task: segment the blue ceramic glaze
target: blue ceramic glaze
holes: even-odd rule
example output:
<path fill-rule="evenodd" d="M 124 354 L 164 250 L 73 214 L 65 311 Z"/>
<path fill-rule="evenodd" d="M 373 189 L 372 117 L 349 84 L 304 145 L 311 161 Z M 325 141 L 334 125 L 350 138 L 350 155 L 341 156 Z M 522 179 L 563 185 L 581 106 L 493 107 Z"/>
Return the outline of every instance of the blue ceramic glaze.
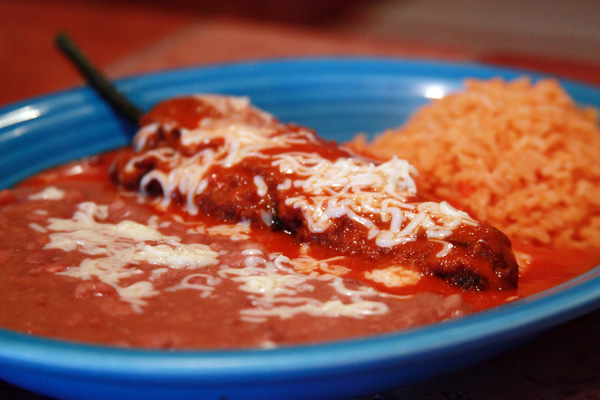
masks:
<path fill-rule="evenodd" d="M 339 342 L 265 350 L 209 351 L 159 351 L 131 350 L 69 343 L 0 330 L 0 378 L 44 395 L 74 399 L 266 399 L 346 399 L 384 391 L 482 361 L 509 349 L 549 328 L 593 310 L 600 305 L 600 267 L 561 286 L 511 304 L 446 323 L 390 334 Z M 337 59 L 263 61 L 180 70 L 125 79 L 118 82 L 119 88 L 145 109 L 165 98 L 197 92 L 206 92 L 249 96 L 254 104 L 278 116 L 281 120 L 311 127 L 327 138 L 344 141 L 359 131 L 370 135 L 401 124 L 415 109 L 429 101 L 428 97 L 459 90 L 465 77 L 487 78 L 494 77 L 514 78 L 525 73 L 471 64 L 455 64 L 387 59 Z M 29 100 L 0 109 L 0 188 L 8 187 L 36 172 L 57 164 L 127 144 L 136 129 L 118 116 L 89 88 L 82 88 Z M 577 101 L 600 108 L 600 90 L 564 80 L 563 85 Z"/>

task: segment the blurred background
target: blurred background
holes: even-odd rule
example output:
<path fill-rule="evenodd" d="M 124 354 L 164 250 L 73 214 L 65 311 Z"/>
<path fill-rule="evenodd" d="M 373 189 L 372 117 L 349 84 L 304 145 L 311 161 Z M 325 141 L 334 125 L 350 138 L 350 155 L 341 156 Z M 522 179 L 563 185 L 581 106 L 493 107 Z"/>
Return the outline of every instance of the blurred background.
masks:
<path fill-rule="evenodd" d="M 303 1 L 279 0 L 0 0 L 0 64 L 3 71 L 0 77 L 0 105 L 17 100 L 73 85 L 80 82 L 70 67 L 53 48 L 52 37 L 58 30 L 66 30 L 86 51 L 91 58 L 114 77 L 175 67 L 258 58 L 288 57 L 298 55 L 375 55 L 473 61 L 540 70 L 600 84 L 600 2 L 596 0 L 503 0 L 307 0 Z"/>

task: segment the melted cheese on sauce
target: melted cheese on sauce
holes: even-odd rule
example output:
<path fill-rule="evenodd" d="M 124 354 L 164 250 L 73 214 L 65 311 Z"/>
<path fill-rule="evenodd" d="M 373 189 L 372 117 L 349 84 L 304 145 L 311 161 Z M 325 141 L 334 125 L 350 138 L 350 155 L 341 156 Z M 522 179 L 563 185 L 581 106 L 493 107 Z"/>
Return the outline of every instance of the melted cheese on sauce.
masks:
<path fill-rule="evenodd" d="M 305 143 L 315 139 L 308 131 L 290 132 L 279 135 L 273 128 L 265 127 L 257 127 L 238 122 L 222 125 L 205 127 L 201 126 L 194 130 L 181 129 L 181 141 L 184 146 L 190 146 L 200 143 L 208 143 L 214 139 L 225 139 L 224 144 L 215 149 L 211 148 L 204 149 L 191 157 L 184 157 L 181 153 L 168 149 L 160 148 L 149 151 L 138 157 L 133 157 L 125 167 L 125 171 L 132 171 L 141 160 L 150 157 L 154 157 L 165 164 L 167 171 L 155 169 L 144 175 L 140 184 L 143 194 L 146 187 L 152 182 L 159 182 L 163 190 L 163 200 L 160 206 L 167 207 L 170 203 L 172 195 L 177 191 L 186 196 L 185 210 L 192 215 L 196 215 L 198 210 L 194 202 L 195 197 L 203 192 L 207 187 L 206 173 L 211 166 L 218 165 L 227 168 L 234 166 L 246 158 L 263 156 L 261 152 L 267 149 Z M 139 151 L 146 143 L 149 135 L 159 128 L 159 124 L 151 124 L 141 129 L 136 136 L 134 146 Z M 259 192 L 265 187 L 258 187 Z M 168 125 L 162 128 L 169 129 Z"/>
<path fill-rule="evenodd" d="M 32 229 L 38 232 L 42 233 L 46 233 L 47 231 L 44 227 L 37 223 L 29 223 L 28 226 Z"/>
<path fill-rule="evenodd" d="M 366 278 L 382 284 L 388 287 L 400 287 L 417 284 L 421 278 L 421 274 L 416 271 L 407 269 L 400 266 L 392 266 L 384 269 L 376 269 L 372 271 L 365 272 L 364 276 Z"/>
<path fill-rule="evenodd" d="M 188 229 L 188 233 L 201 233 L 206 234 L 210 236 L 223 236 L 228 238 L 233 241 L 238 241 L 242 240 L 249 239 L 251 230 L 249 222 L 241 222 L 237 224 L 226 224 L 211 226 L 198 225 L 192 228 Z"/>
<path fill-rule="evenodd" d="M 214 293 L 217 285 L 219 285 L 223 280 L 212 275 L 206 274 L 196 273 L 187 276 L 177 285 L 172 287 L 166 290 L 170 291 L 186 289 L 192 289 L 200 292 L 200 297 L 204 298 L 208 297 Z"/>
<path fill-rule="evenodd" d="M 154 157 L 164 163 L 164 168 L 156 168 L 144 175 L 141 182 L 142 193 L 152 183 L 159 183 L 163 192 L 161 206 L 167 207 L 176 191 L 185 197 L 184 209 L 193 216 L 199 212 L 194 199 L 207 188 L 206 174 L 212 166 L 232 167 L 249 157 L 259 157 L 272 160 L 272 166 L 286 177 L 276 188 L 287 205 L 301 211 L 310 230 L 315 233 L 325 232 L 336 219 L 346 217 L 367 229 L 369 239 L 374 239 L 377 247 L 388 248 L 415 240 L 419 232 L 424 231 L 428 239 L 443 241 L 459 226 L 465 224 L 476 225 L 476 221 L 467 214 L 454 208 L 446 202 L 410 202 L 417 192 L 413 177 L 418 172 L 406 161 L 395 158 L 378 166 L 359 158 L 342 158 L 332 161 L 313 153 L 291 152 L 268 156 L 264 150 L 290 147 L 296 144 L 316 143 L 317 139 L 309 130 L 280 132 L 286 126 L 278 124 L 253 125 L 235 116 L 218 121 L 203 118 L 196 129 L 181 129 L 180 143 L 191 150 L 200 143 L 210 143 L 218 138 L 223 145 L 204 148 L 190 157 L 168 148 L 152 149 L 130 160 L 125 170 L 133 170 L 142 159 Z M 198 97 L 222 109 L 230 108 L 239 113 L 250 106 L 247 99 L 217 96 Z M 174 129 L 171 125 L 150 124 L 142 128 L 134 140 L 137 151 L 143 150 L 150 137 L 159 129 Z M 263 176 L 254 176 L 257 195 L 263 197 L 269 192 Z M 453 250 L 442 242 L 443 248 L 437 255 L 442 256 Z M 269 226 L 272 217 L 265 211 L 264 223 Z M 274 121 L 273 117 L 265 113 L 263 118 Z"/>
<path fill-rule="evenodd" d="M 171 269 L 197 269 L 218 263 L 218 255 L 207 246 L 200 244 L 183 244 L 178 237 L 163 235 L 157 228 L 157 219 L 150 218 L 147 225 L 124 219 L 116 224 L 105 222 L 108 217 L 108 206 L 84 201 L 70 219 L 49 218 L 46 228 L 36 226 L 31 229 L 49 231 L 50 242 L 44 248 L 80 252 L 90 256 L 77 265 L 70 266 L 60 274 L 84 280 L 95 278 L 114 287 L 121 299 L 130 303 L 135 311 L 143 313 L 144 299 L 160 294 L 151 281 Z M 293 259 L 277 254 L 265 254 L 256 248 L 241 251 L 244 258 L 240 267 L 221 265 L 216 276 L 206 273 L 197 272 L 189 274 L 178 284 L 165 290 L 198 290 L 202 299 L 214 294 L 225 278 L 239 283 L 239 290 L 246 293 L 255 306 L 241 310 L 240 318 L 248 322 L 259 323 L 270 317 L 289 318 L 302 312 L 313 316 L 362 318 L 369 315 L 379 315 L 389 311 L 385 303 L 371 299 L 386 295 L 366 286 L 350 290 L 339 276 L 347 272 L 346 268 L 334 264 L 343 256 L 324 260 L 317 260 L 306 255 Z M 249 232 L 248 224 L 239 224 L 204 228 L 214 234 L 221 235 L 237 231 Z M 316 280 L 326 283 L 336 293 L 330 298 L 322 301 L 313 296 Z M 150 277 L 128 285 L 122 285 L 121 280 L 135 276 L 142 276 L 149 271 L 140 267 L 141 261 L 158 267 L 150 270 Z"/>
<path fill-rule="evenodd" d="M 323 317 L 337 317 L 344 316 L 354 318 L 362 318 L 369 315 L 377 315 L 386 313 L 390 310 L 385 303 L 363 298 L 383 295 L 372 288 L 364 286 L 353 290 L 347 288 L 342 279 L 330 274 L 305 274 L 296 272 L 290 265 L 290 259 L 280 254 L 270 254 L 266 255 L 258 249 L 248 249 L 241 252 L 246 256 L 243 268 L 224 268 L 220 270 L 219 275 L 224 278 L 228 278 L 240 284 L 240 290 L 249 293 L 248 297 L 252 300 L 254 307 L 242 310 L 242 319 L 248 322 L 263 322 L 268 317 L 290 318 L 301 313 Z M 312 280 L 325 281 L 337 294 L 328 300 L 322 301 L 310 296 L 315 288 Z M 343 301 L 338 297 L 343 297 Z"/>
<path fill-rule="evenodd" d="M 53 232 L 49 235 L 50 241 L 44 248 L 49 249 L 59 249 L 66 252 L 77 251 L 94 257 L 85 258 L 78 266 L 70 266 L 60 274 L 85 280 L 95 278 L 114 287 L 122 299 L 131 303 L 138 312 L 145 303 L 144 298 L 155 296 L 158 292 L 150 281 L 141 281 L 128 286 L 121 286 L 119 281 L 146 272 L 136 266 L 142 262 L 174 269 L 188 268 L 195 269 L 215 264 L 217 260 L 217 254 L 206 245 L 181 243 L 177 236 L 166 236 L 156 229 L 130 220 L 125 220 L 116 224 L 99 222 L 108 219 L 108 206 L 85 202 L 78 205 L 78 209 L 70 219 L 49 218 L 47 229 Z"/>
<path fill-rule="evenodd" d="M 304 254 L 299 257 L 296 257 L 289 260 L 290 265 L 297 271 L 306 274 L 316 272 L 329 274 L 337 276 L 342 276 L 351 271 L 349 268 L 339 265 L 335 265 L 335 261 L 343 260 L 346 257 L 340 256 L 322 260 L 318 260 L 306 254 Z"/>
<path fill-rule="evenodd" d="M 469 215 L 452 207 L 448 202 L 422 202 L 412 203 L 408 200 L 418 192 L 411 174 L 416 174 L 416 170 L 407 161 L 394 158 L 388 162 L 378 165 L 355 159 L 339 159 L 333 162 L 314 154 L 304 153 L 288 153 L 275 156 L 274 166 L 278 166 L 281 173 L 299 175 L 306 178 L 293 181 L 293 186 L 302 189 L 301 195 L 286 198 L 285 204 L 303 211 L 310 230 L 317 233 L 326 231 L 337 218 L 346 217 L 368 229 L 368 238 L 375 238 L 378 246 L 389 247 L 415 240 L 420 229 L 424 229 L 429 239 L 442 239 L 450 235 L 454 229 L 463 224 L 477 224 Z M 386 223 L 387 229 L 383 229 L 370 215 L 377 215 L 381 222 Z"/>
<path fill-rule="evenodd" d="M 27 196 L 29 200 L 59 200 L 63 199 L 65 195 L 64 191 L 53 186 L 49 186 L 40 192 Z"/>

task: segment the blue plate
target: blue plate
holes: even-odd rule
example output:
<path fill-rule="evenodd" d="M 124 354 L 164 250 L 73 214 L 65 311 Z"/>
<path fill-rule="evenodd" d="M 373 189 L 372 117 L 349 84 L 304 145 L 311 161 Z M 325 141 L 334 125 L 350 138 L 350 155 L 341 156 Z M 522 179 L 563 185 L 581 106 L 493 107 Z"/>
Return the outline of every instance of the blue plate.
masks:
<path fill-rule="evenodd" d="M 600 272 L 599 268 L 555 288 L 508 305 L 450 322 L 402 332 L 347 341 L 265 350 L 219 351 L 159 351 L 129 350 L 64 342 L 0 330 L 0 378 L 33 391 L 52 396 L 79 399 L 186 399 L 338 399 L 356 397 L 384 391 L 482 361 L 517 345 L 548 328 L 593 310 L 600 304 Z M 195 92 L 209 92 L 249 96 L 255 104 L 283 119 L 315 128 L 324 136 L 344 141 L 359 131 L 372 134 L 400 124 L 417 108 L 436 96 L 460 89 L 464 77 L 488 78 L 498 76 L 510 79 L 523 73 L 469 64 L 451 64 L 383 59 L 306 59 L 298 60 L 255 62 L 176 71 L 121 80 L 117 86 L 145 109 L 164 98 Z M 0 110 L 0 188 L 9 187 L 31 174 L 53 165 L 127 144 L 135 128 L 119 117 L 90 89 L 82 88 L 14 104 Z M 579 102 L 600 107 L 600 90 L 564 81 L 564 88 Z"/>

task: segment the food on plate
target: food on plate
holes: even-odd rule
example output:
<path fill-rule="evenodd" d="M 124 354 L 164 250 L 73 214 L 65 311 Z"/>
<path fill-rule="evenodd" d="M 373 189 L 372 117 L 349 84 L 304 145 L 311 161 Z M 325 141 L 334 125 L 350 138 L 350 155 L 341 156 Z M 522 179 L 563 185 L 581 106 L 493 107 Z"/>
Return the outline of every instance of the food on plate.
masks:
<path fill-rule="evenodd" d="M 446 204 L 418 197 L 409 164 L 400 160 L 379 164 L 353 156 L 333 143 L 324 142 L 308 129 L 280 123 L 273 117 L 250 106 L 246 99 L 216 96 L 173 99 L 160 104 L 144 117 L 132 150 L 125 149 L 45 172 L 2 194 L 0 217 L 6 230 L 0 234 L 0 262 L 5 273 L 0 279 L 1 305 L 0 326 L 42 335 L 125 346 L 188 348 L 270 347 L 284 344 L 321 341 L 386 332 L 446 320 L 471 313 L 475 308 L 458 295 L 463 290 L 511 290 L 517 285 L 517 266 L 505 235 Z"/>
<path fill-rule="evenodd" d="M 550 241 L 535 240 L 536 248 L 523 246 L 531 229 L 525 223 L 522 237 L 509 230 L 519 247 L 516 259 L 507 236 L 493 227 L 495 220 L 454 195 L 454 179 L 449 177 L 447 193 L 433 170 L 417 171 L 397 149 L 395 133 L 387 132 L 372 145 L 359 138 L 350 144 L 354 151 L 319 138 L 311 129 L 279 122 L 275 117 L 252 106 L 247 99 L 213 95 L 174 98 L 160 103 L 142 118 L 133 146 L 47 170 L 0 194 L 0 326 L 22 332 L 71 340 L 128 347 L 161 348 L 219 348 L 270 347 L 360 337 L 441 322 L 509 302 L 556 285 L 596 265 L 600 258 L 592 234 L 577 226 L 572 247 L 553 249 L 563 240 L 552 232 Z M 551 127 L 558 126 L 560 107 L 541 106 L 552 98 L 567 107 L 551 83 L 542 83 L 547 97 L 522 111 L 532 110 Z M 485 171 L 481 168 L 468 175 L 457 174 L 463 193 L 474 195 Z M 566 147 L 553 135 L 542 135 L 533 141 L 552 155 Z M 423 143 L 407 141 L 414 153 L 453 151 L 447 140 L 435 139 L 427 151 L 415 146 Z M 473 124 L 472 115 L 450 102 L 428 106 L 442 115 L 449 107 Z M 570 115 L 563 128 L 585 137 L 584 123 L 575 123 Z M 581 173 L 572 162 L 576 174 L 582 191 L 595 172 Z M 529 209 L 538 198 L 516 198 L 515 209 Z M 514 133 L 513 122 L 504 125 L 525 149 L 529 140 Z M 457 147 L 467 159 L 478 149 L 464 144 Z M 438 155 L 438 168 L 444 172 L 453 161 Z M 504 82 L 471 83 L 467 92 L 477 85 L 504 88 Z M 512 91 L 531 89 L 529 82 L 517 81 Z M 381 151 L 387 140 L 400 157 Z M 417 114 L 408 126 L 428 112 L 428 107 Z M 421 129 L 426 130 L 432 118 L 426 116 Z M 591 112 L 580 111 L 581 118 L 587 121 Z M 543 181 L 550 191 L 555 183 Z M 523 222 L 515 216 L 512 227 Z M 476 115 L 485 113 L 470 105 Z M 565 214 L 571 203 L 563 202 Z M 596 215 L 586 209 L 591 220 Z"/>
<path fill-rule="evenodd" d="M 270 115 L 252 107 L 246 99 L 220 96 L 197 96 L 169 100 L 157 106 L 144 117 L 134 143 L 135 153 L 120 157 L 113 171 L 113 178 L 119 184 L 129 189 L 139 190 L 146 197 L 156 197 L 161 208 L 176 207 L 191 215 L 201 214 L 213 216 L 226 223 L 248 222 L 254 227 L 287 231 L 301 243 L 324 247 L 338 255 L 364 258 L 365 270 L 377 274 L 380 267 L 394 267 L 401 276 L 419 273 L 438 277 L 464 289 L 508 289 L 517 287 L 518 268 L 507 238 L 499 231 L 486 224 L 478 222 L 444 202 L 430 201 L 420 196 L 412 177 L 415 171 L 406 161 L 397 159 L 377 164 L 351 154 L 334 143 L 323 141 L 311 130 L 294 125 L 281 123 Z"/>
<path fill-rule="evenodd" d="M 402 127 L 387 131 L 368 143 L 364 136 L 352 141 L 351 148 L 382 160 L 394 156 L 407 160 L 419 170 L 416 180 L 419 188 L 445 200 L 503 231 L 513 240 L 544 246 L 564 248 L 600 248 L 600 132 L 597 109 L 579 107 L 555 80 L 542 80 L 536 83 L 524 78 L 508 82 L 498 79 L 485 81 L 468 80 L 464 91 L 446 96 L 422 108 Z"/>
<path fill-rule="evenodd" d="M 173 210 L 159 210 L 139 196 L 119 189 L 107 179 L 114 159 L 128 150 L 121 150 L 50 170 L 36 176 L 13 189 L 0 192 L 0 269 L 0 326 L 26 333 L 72 340 L 129 347 L 160 348 L 223 348 L 270 347 L 364 336 L 438 322 L 469 314 L 474 308 L 459 296 L 458 290 L 446 293 L 430 290 L 404 293 L 386 289 L 388 284 L 399 288 L 423 284 L 429 279 L 414 273 L 390 270 L 372 271 L 373 280 L 367 279 L 362 271 L 351 272 L 353 257 L 313 252 L 292 240 L 287 233 L 253 229 L 248 222 L 226 223 L 202 214 L 192 217 Z"/>

